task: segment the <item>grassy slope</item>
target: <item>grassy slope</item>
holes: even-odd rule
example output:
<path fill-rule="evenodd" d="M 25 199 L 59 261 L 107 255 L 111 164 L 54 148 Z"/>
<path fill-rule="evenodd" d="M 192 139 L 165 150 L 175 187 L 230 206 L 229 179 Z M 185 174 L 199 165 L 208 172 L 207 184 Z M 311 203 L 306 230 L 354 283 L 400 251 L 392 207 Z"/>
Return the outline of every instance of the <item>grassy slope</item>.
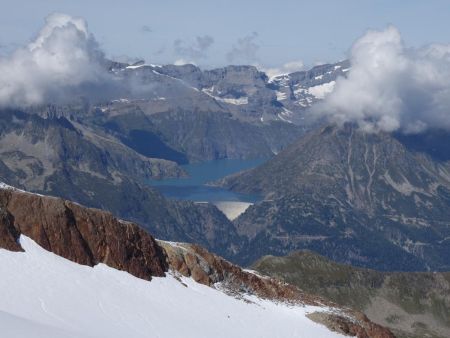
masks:
<path fill-rule="evenodd" d="M 317 294 L 343 305 L 364 311 L 372 320 L 393 329 L 399 337 L 450 337 L 450 273 L 405 273 L 401 272 L 387 273 L 366 269 L 356 268 L 348 265 L 338 264 L 311 252 L 305 251 L 294 253 L 285 257 L 265 256 L 254 264 L 253 268 L 261 273 L 276 277 L 298 286 L 308 292 Z"/>

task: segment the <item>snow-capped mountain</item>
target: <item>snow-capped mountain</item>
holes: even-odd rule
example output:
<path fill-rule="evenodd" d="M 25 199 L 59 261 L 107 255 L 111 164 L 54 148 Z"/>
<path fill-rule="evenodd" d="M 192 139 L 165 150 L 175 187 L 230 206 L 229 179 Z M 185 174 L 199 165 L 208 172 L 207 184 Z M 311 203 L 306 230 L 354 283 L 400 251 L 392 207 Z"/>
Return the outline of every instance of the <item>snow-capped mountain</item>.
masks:
<path fill-rule="evenodd" d="M 0 186 L 0 288 L 5 291 L 0 299 L 0 323 L 3 336 L 10 338 L 131 337 L 336 337 L 348 334 L 363 337 L 393 337 L 389 331 L 369 321 L 364 315 L 304 293 L 295 287 L 238 267 L 196 245 L 168 242 L 158 242 L 135 224 L 118 220 L 108 213 L 94 209 L 89 209 L 65 200 L 32 194 L 4 185 Z"/>
<path fill-rule="evenodd" d="M 309 70 L 280 75 L 270 78 L 263 72 L 252 66 L 231 66 L 209 70 L 203 70 L 191 64 L 181 66 L 169 65 L 159 66 L 141 62 L 131 65 L 122 64 L 110 66 L 110 70 L 119 76 L 132 79 L 139 78 L 144 79 L 144 83 L 152 83 L 153 101 L 165 101 L 164 104 L 171 104 L 166 101 L 176 100 L 172 104 L 180 100 L 180 94 L 196 97 L 196 103 L 199 109 L 213 108 L 228 112 L 239 119 L 256 123 L 260 122 L 279 121 L 291 123 L 302 123 L 301 118 L 304 110 L 323 98 L 332 91 L 337 77 L 346 75 L 350 68 L 349 60 L 345 60 L 334 64 L 326 64 L 317 66 Z M 115 101 L 121 103 L 130 103 L 129 98 Z"/>
<path fill-rule="evenodd" d="M 293 110 L 295 106 L 302 108 L 306 108 L 311 107 L 314 103 L 323 99 L 328 94 L 333 91 L 336 79 L 340 76 L 345 76 L 350 69 L 350 64 L 348 59 L 334 64 L 330 64 L 320 65 L 306 71 L 302 71 L 276 76 L 270 79 L 269 82 L 277 85 L 277 100 Z"/>

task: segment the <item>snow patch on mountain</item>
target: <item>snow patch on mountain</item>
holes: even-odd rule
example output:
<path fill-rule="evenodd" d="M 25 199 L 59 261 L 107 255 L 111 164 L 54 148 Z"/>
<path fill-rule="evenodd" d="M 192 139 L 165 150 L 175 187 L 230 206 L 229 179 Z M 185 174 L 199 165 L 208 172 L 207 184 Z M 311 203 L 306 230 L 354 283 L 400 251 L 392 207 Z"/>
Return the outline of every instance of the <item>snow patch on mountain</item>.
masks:
<path fill-rule="evenodd" d="M 276 91 L 276 96 L 278 101 L 281 101 L 287 99 L 287 94 L 284 92 L 280 91 Z"/>
<path fill-rule="evenodd" d="M 292 117 L 294 114 L 293 112 L 289 110 L 284 107 L 283 107 L 281 112 L 277 114 L 277 117 L 281 120 L 288 123 L 292 123 Z"/>
<path fill-rule="evenodd" d="M 210 87 L 212 88 L 206 88 L 202 89 L 202 92 L 213 98 L 217 101 L 235 105 L 244 105 L 248 104 L 248 97 L 244 96 L 238 98 L 234 98 L 220 97 L 213 94 L 214 92 L 214 87 Z"/>
<path fill-rule="evenodd" d="M 239 105 L 243 105 L 248 104 L 248 97 L 232 98 L 228 98 L 214 97 L 216 100 L 230 104 Z"/>
<path fill-rule="evenodd" d="M 323 99 L 328 94 L 332 92 L 334 88 L 336 82 L 335 81 L 331 81 L 331 82 L 326 83 L 308 88 L 308 92 L 318 99 Z"/>
<path fill-rule="evenodd" d="M 126 67 L 125 69 L 136 69 L 141 68 L 149 65 L 143 64 L 139 64 L 137 65 L 131 65 Z"/>

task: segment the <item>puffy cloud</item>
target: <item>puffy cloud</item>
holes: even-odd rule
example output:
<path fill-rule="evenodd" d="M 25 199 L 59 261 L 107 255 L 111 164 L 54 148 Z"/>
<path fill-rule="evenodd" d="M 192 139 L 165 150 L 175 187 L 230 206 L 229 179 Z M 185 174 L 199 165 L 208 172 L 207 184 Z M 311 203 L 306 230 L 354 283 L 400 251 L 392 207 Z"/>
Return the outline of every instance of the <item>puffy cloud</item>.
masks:
<path fill-rule="evenodd" d="M 269 77 L 270 78 L 278 75 L 287 74 L 299 71 L 303 69 L 304 65 L 303 61 L 299 60 L 294 61 L 288 62 L 279 67 L 271 68 L 265 68 L 263 67 L 262 69 Z"/>
<path fill-rule="evenodd" d="M 153 31 L 153 30 L 150 26 L 146 25 L 142 25 L 141 28 L 141 32 L 144 33 L 152 33 Z"/>
<path fill-rule="evenodd" d="M 375 130 L 391 131 L 400 130 L 407 133 L 421 132 L 427 128 L 445 128 L 450 129 L 450 45 L 432 45 L 422 48 L 407 48 L 404 43 L 398 30 L 392 26 L 382 31 L 370 31 L 356 41 L 351 50 L 351 70 L 346 78 L 338 78 L 333 92 L 326 97 L 323 103 L 318 105 L 316 113 L 321 113 L 340 123 L 347 122 L 355 122 L 368 131 Z"/>
<path fill-rule="evenodd" d="M 115 62 L 126 63 L 131 65 L 144 60 L 142 57 L 131 56 L 123 54 L 119 55 L 114 55 L 112 58 Z"/>
<path fill-rule="evenodd" d="M 45 24 L 35 39 L 26 46 L 17 49 L 7 56 L 0 58 L 0 106 L 24 106 L 38 104 L 51 101 L 61 101 L 74 94 L 74 88 L 77 93 L 83 92 L 83 88 L 90 88 L 86 91 L 91 91 L 96 85 L 105 83 L 109 75 L 105 70 L 105 58 L 93 36 L 89 33 L 86 22 L 80 18 L 76 18 L 63 14 L 54 13 L 48 16 Z"/>
<path fill-rule="evenodd" d="M 260 47 L 255 40 L 259 37 L 257 32 L 253 32 L 253 33 L 244 37 L 239 39 L 233 46 L 231 50 L 227 53 L 226 58 L 228 62 L 233 63 L 239 62 L 242 63 L 255 63 L 258 59 L 257 54 Z"/>
<path fill-rule="evenodd" d="M 193 59 L 205 58 L 207 56 L 207 52 L 214 42 L 214 38 L 208 35 L 202 36 L 197 36 L 193 43 L 189 43 L 180 39 L 174 40 L 174 50 L 177 55 L 188 58 Z"/>
<path fill-rule="evenodd" d="M 193 61 L 186 60 L 181 58 L 182 59 L 178 59 L 174 61 L 174 65 L 179 66 L 187 65 L 190 64 L 195 65 L 197 64 Z"/>

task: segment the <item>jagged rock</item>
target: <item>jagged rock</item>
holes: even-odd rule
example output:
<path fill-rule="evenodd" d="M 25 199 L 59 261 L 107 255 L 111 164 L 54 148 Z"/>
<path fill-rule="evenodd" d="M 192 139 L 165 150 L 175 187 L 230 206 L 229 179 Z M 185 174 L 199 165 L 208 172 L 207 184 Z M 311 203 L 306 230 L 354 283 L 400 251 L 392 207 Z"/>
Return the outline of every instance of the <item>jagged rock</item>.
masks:
<path fill-rule="evenodd" d="M 17 230 L 14 226 L 14 220 L 12 216 L 8 211 L 1 207 L 0 212 L 0 247 L 12 251 L 23 251 L 20 245 L 18 244 L 17 240 L 19 236 L 19 232 Z"/>
<path fill-rule="evenodd" d="M 209 252 L 203 248 L 194 244 L 178 243 L 174 244 L 169 242 L 160 241 L 160 243 L 167 253 L 170 267 L 184 276 L 191 277 L 196 281 L 203 284 L 211 286 L 217 283 L 223 283 L 230 290 L 237 292 L 248 292 L 264 298 L 285 301 L 299 301 L 306 302 L 317 305 L 319 301 L 310 298 L 295 287 L 271 278 L 266 278 L 243 270 L 239 267 Z"/>
<path fill-rule="evenodd" d="M 9 250 L 20 250 L 17 240 L 20 234 L 28 236 L 45 249 L 77 263 L 92 266 L 102 263 L 117 269 L 126 271 L 140 278 L 150 280 L 152 276 L 163 276 L 168 267 L 165 254 L 150 235 L 135 224 L 121 221 L 113 217 L 110 213 L 95 209 L 86 208 L 74 203 L 57 198 L 47 197 L 9 189 L 0 189 L 0 205 L 2 212 L 0 219 L 0 246 Z"/>

